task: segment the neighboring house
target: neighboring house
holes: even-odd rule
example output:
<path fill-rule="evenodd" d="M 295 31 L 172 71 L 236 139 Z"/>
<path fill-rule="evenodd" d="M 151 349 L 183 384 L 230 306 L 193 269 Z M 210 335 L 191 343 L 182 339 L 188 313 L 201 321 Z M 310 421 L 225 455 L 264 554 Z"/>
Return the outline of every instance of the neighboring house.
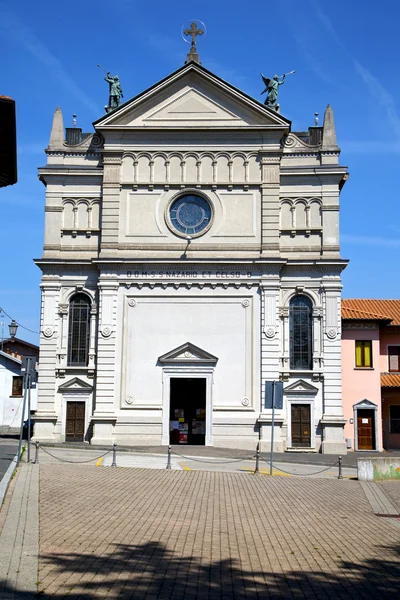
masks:
<path fill-rule="evenodd" d="M 343 299 L 342 304 L 342 363 L 343 405 L 344 415 L 347 420 L 345 427 L 345 435 L 354 451 L 392 449 L 400 449 L 400 300 L 350 299 Z"/>
<path fill-rule="evenodd" d="M 23 377 L 21 374 L 21 364 L 23 355 L 28 356 L 35 356 L 38 361 L 39 347 L 17 338 L 13 339 L 6 339 L 0 342 L 0 432 L 3 433 L 20 431 L 21 419 L 23 403 Z M 36 410 L 37 406 L 37 388 L 31 389 L 31 412 Z M 27 406 L 24 417 L 27 418 Z"/>
<path fill-rule="evenodd" d="M 38 408 L 35 418 L 35 439 L 48 441 L 85 440 L 95 444 L 201 444 L 254 450 L 260 438 L 263 450 L 271 444 L 271 410 L 265 403 L 266 381 L 284 381 L 284 402 L 275 414 L 275 450 L 299 450 L 329 453 L 346 453 L 342 404 L 340 316 L 341 273 L 348 262 L 341 258 L 339 240 L 339 195 L 348 176 L 346 167 L 340 164 L 332 108 L 327 106 L 323 126 L 291 133 L 291 122 L 278 111 L 260 103 L 189 58 L 186 65 L 96 121 L 89 135 L 76 128 L 67 128 L 65 137 L 61 109 L 55 112 L 45 166 L 38 171 L 46 189 L 44 255 L 36 261 L 42 272 L 42 308 Z"/>

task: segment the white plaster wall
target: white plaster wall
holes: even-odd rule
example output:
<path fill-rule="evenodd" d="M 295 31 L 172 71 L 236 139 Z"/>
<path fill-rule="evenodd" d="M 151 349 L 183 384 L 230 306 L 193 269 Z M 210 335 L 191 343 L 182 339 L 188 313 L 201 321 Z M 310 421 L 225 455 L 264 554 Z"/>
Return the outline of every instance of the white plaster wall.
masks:
<path fill-rule="evenodd" d="M 134 299 L 130 296 L 125 297 L 123 324 L 122 329 L 124 333 L 121 352 L 122 366 L 117 376 L 119 380 L 118 385 L 121 407 L 130 411 L 125 401 L 127 395 L 134 398 L 133 409 L 137 403 L 139 406 L 162 404 L 162 367 L 156 364 L 158 357 L 172 350 L 186 342 L 190 342 L 217 357 L 218 362 L 214 372 L 213 401 L 213 408 L 224 407 L 243 408 L 242 401 L 245 397 L 258 409 L 257 368 L 255 345 L 258 337 L 255 323 L 258 312 L 258 297 L 247 294 L 219 296 L 218 292 L 212 296 L 180 296 L 166 292 L 162 295 L 146 296 L 135 295 L 135 306 L 129 306 L 128 299 Z"/>

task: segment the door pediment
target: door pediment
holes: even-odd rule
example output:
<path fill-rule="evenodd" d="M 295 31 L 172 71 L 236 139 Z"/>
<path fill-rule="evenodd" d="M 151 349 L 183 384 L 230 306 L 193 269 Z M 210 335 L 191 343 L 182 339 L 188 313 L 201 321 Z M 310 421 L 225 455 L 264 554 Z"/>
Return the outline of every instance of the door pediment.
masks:
<path fill-rule="evenodd" d="M 189 342 L 186 343 L 163 355 L 158 358 L 159 363 L 164 364 L 190 363 L 207 364 L 215 364 L 219 359 L 213 355 Z"/>
<path fill-rule="evenodd" d="M 58 391 L 62 393 L 69 392 L 74 392 L 72 393 L 81 392 L 91 393 L 93 389 L 93 386 L 76 377 L 59 386 Z"/>
<path fill-rule="evenodd" d="M 316 395 L 318 392 L 318 388 L 307 382 L 301 379 L 300 379 L 295 382 L 284 388 L 283 392 L 287 395 Z"/>
<path fill-rule="evenodd" d="M 377 410 L 377 405 L 371 401 L 367 399 L 364 399 L 359 402 L 353 405 L 353 409 L 370 409 Z"/>

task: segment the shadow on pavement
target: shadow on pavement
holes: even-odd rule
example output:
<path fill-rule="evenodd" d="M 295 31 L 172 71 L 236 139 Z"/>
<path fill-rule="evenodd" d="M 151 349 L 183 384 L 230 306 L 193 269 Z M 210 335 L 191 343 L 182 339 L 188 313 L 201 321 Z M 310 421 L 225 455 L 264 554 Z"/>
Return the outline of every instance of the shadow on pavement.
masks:
<path fill-rule="evenodd" d="M 45 599 L 67 597 L 71 600 L 87 600 L 98 597 L 130 599 L 215 600 L 281 598 L 347 598 L 351 599 L 396 598 L 400 588 L 399 546 L 376 548 L 387 555 L 386 560 L 372 559 L 355 564 L 337 560 L 337 572 L 302 570 L 290 570 L 283 572 L 278 566 L 272 571 L 267 563 L 264 571 L 242 570 L 231 560 L 211 562 L 191 556 L 181 556 L 167 549 L 160 542 L 152 542 L 143 545 L 135 546 L 118 545 L 110 555 L 82 554 L 50 554 L 41 557 L 41 567 L 45 581 L 39 584 L 39 591 L 36 597 Z M 29 593 L 4 587 L 0 581 L 0 598 L 35 598 Z"/>

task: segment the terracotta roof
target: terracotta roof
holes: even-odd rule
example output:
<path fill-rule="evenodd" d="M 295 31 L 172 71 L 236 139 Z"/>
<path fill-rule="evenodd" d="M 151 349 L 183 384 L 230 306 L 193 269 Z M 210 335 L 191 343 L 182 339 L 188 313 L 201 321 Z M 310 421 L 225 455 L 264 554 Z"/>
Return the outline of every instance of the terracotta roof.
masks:
<path fill-rule="evenodd" d="M 362 299 L 342 299 L 342 319 L 385 320 L 390 321 L 390 326 L 400 326 L 400 300 Z"/>
<path fill-rule="evenodd" d="M 400 387 L 400 373 L 381 373 L 381 387 Z"/>

